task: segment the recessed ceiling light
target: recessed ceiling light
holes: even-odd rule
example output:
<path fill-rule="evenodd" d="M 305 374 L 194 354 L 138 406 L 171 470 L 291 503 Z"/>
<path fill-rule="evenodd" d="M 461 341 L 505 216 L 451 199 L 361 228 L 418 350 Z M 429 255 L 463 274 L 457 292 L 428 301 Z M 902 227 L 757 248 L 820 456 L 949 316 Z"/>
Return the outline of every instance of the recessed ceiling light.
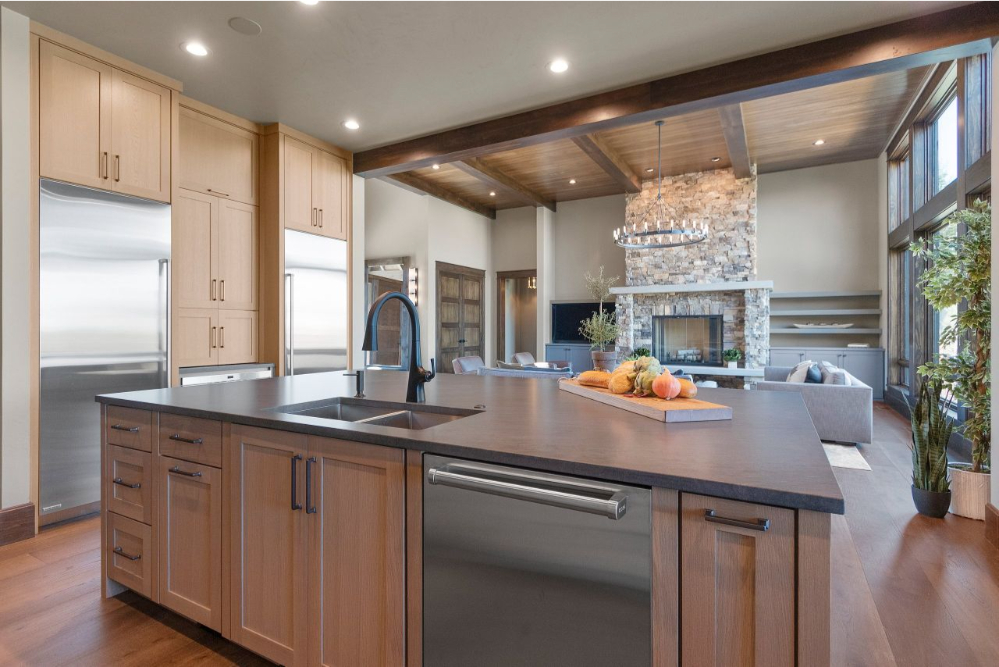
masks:
<path fill-rule="evenodd" d="M 262 28 L 259 23 L 247 18 L 238 16 L 231 19 L 227 22 L 231 29 L 241 34 L 248 36 L 256 36 L 262 33 Z"/>
<path fill-rule="evenodd" d="M 569 63 L 565 59 L 559 58 L 550 62 L 548 65 L 549 70 L 554 73 L 563 73 L 567 71 L 569 67 Z"/>
<path fill-rule="evenodd" d="M 826 142 L 822 139 L 819 139 L 815 141 L 814 140 L 813 145 L 818 146 L 824 145 L 825 143 Z"/>
<path fill-rule="evenodd" d="M 360 126 L 358 122 L 354 119 L 348 119 L 343 122 L 344 127 L 349 130 L 358 130 Z"/>
<path fill-rule="evenodd" d="M 188 53 L 196 56 L 203 57 L 209 55 L 209 50 L 202 43 L 195 41 L 190 41 L 183 44 L 182 47 Z"/>
<path fill-rule="evenodd" d="M 576 184 L 576 180 L 574 179 L 570 179 L 569 182 L 570 185 L 574 185 Z"/>
<path fill-rule="evenodd" d="M 712 157 L 711 160 L 711 162 L 715 163 L 720 162 L 721 158 L 719 157 Z"/>
<path fill-rule="evenodd" d="M 490 191 L 489 194 L 491 197 L 495 197 L 496 196 L 496 192 L 494 191 Z"/>
<path fill-rule="evenodd" d="M 441 169 L 440 168 L 440 165 L 435 163 L 435 164 L 432 165 L 432 169 L 437 170 Z"/>
<path fill-rule="evenodd" d="M 301 3 L 307 5 L 317 5 L 319 2 L 319 0 L 300 0 Z"/>
<path fill-rule="evenodd" d="M 654 173 L 654 168 L 650 167 L 651 168 L 646 168 L 645 171 L 647 173 Z"/>

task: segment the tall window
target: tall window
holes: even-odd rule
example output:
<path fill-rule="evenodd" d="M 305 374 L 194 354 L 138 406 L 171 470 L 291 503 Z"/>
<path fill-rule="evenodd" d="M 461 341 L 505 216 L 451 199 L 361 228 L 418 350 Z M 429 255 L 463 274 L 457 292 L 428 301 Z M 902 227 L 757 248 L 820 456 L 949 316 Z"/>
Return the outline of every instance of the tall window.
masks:
<path fill-rule="evenodd" d="M 889 161 L 889 231 L 896 229 L 909 217 L 910 211 L 909 183 L 910 161 L 908 151 L 899 158 Z"/>
<path fill-rule="evenodd" d="M 890 358 L 890 375 L 889 380 L 891 384 L 908 388 L 911 382 L 910 367 L 912 357 L 911 326 L 911 252 L 907 249 L 893 250 L 889 258 L 889 286 L 891 317 L 889 332 Z"/>
<path fill-rule="evenodd" d="M 958 153 L 957 100 L 954 96 L 941 109 L 931 122 L 929 126 L 929 136 L 931 149 L 929 171 L 931 195 L 935 195 L 957 178 Z"/>
<path fill-rule="evenodd" d="M 953 323 L 959 313 L 957 305 L 933 312 L 933 341 L 935 345 L 935 353 L 941 356 L 955 356 L 958 352 L 958 341 L 951 341 L 945 344 L 941 340 L 941 333 L 948 326 Z M 935 244 L 945 242 L 948 238 L 953 239 L 956 234 L 956 227 L 951 224 L 933 233 L 932 237 Z"/>

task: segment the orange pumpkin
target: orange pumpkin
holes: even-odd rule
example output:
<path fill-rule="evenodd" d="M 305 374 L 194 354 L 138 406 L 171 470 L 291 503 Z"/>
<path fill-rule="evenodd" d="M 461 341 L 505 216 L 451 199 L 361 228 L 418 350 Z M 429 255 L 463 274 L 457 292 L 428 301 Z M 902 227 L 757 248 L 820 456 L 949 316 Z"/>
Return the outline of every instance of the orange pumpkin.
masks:
<path fill-rule="evenodd" d="M 680 392 L 680 384 L 678 380 L 672 376 L 668 370 L 664 370 L 653 382 L 652 387 L 653 393 L 660 398 L 669 400 L 676 397 Z"/>
<path fill-rule="evenodd" d="M 679 379 L 680 387 L 679 398 L 694 398 L 697 394 L 697 386 L 689 380 L 682 378 Z"/>

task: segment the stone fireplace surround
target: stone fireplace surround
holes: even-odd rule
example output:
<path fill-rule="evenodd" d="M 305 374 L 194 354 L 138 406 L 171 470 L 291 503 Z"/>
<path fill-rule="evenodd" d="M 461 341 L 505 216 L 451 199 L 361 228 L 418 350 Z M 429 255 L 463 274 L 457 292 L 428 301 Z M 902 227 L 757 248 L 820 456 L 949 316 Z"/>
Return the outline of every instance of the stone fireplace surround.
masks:
<path fill-rule="evenodd" d="M 756 176 L 738 180 L 730 168 L 663 178 L 663 197 L 668 208 L 675 211 L 678 219 L 706 219 L 709 225 L 709 237 L 701 244 L 671 249 L 626 250 L 626 285 L 611 289 L 616 298 L 618 321 L 622 328 L 617 343 L 618 350 L 627 355 L 637 347 L 652 347 L 652 317 L 656 315 L 723 315 L 723 349 L 738 348 L 743 351 L 747 368 L 762 368 L 769 358 L 769 298 L 773 283 L 756 280 Z M 654 200 L 658 190 L 656 181 L 646 181 L 640 193 L 629 195 L 626 201 L 625 223 L 640 222 Z"/>

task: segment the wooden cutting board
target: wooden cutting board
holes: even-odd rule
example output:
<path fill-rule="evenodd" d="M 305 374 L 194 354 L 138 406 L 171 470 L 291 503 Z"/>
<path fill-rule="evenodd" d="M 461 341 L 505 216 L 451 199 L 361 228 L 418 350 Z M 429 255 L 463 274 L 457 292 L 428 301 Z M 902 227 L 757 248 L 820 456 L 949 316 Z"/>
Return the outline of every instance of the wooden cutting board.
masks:
<path fill-rule="evenodd" d="M 638 397 L 615 394 L 606 389 L 597 387 L 580 385 L 577 380 L 569 379 L 559 380 L 559 389 L 666 423 L 727 420 L 732 418 L 733 413 L 730 407 L 693 398 L 677 398 L 669 401 L 653 397 Z"/>

